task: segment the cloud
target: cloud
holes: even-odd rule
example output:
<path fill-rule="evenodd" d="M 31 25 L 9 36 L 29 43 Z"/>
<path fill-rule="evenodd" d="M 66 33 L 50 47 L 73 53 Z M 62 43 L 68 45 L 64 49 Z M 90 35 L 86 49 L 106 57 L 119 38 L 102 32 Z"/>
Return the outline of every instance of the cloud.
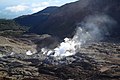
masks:
<path fill-rule="evenodd" d="M 31 10 L 33 13 L 37 12 L 49 6 L 49 2 L 42 2 L 40 3 L 33 3 L 31 7 L 32 7 Z"/>
<path fill-rule="evenodd" d="M 33 2 L 32 7 L 36 7 L 47 6 L 49 5 L 49 2 L 42 2 L 38 3 L 34 3 Z"/>
<path fill-rule="evenodd" d="M 53 2 L 58 3 L 62 1 L 58 0 L 49 0 L 49 2 Z"/>
<path fill-rule="evenodd" d="M 18 12 L 24 11 L 30 7 L 23 5 L 18 5 L 16 6 L 6 7 L 5 10 L 9 10 L 8 11 L 17 13 Z"/>
<path fill-rule="evenodd" d="M 44 9 L 46 7 L 36 7 L 35 9 L 34 7 L 31 11 L 34 13 L 38 12 L 39 11 Z"/>
<path fill-rule="evenodd" d="M 14 14 L 12 13 L 16 14 L 19 13 L 17 14 L 29 12 L 30 13 L 35 13 L 42 10 L 47 7 L 50 6 L 49 2 L 44 1 L 44 2 L 35 3 L 29 4 L 21 4 L 14 6 L 9 6 L 4 9 L 4 11 L 9 13 L 10 14 Z"/>

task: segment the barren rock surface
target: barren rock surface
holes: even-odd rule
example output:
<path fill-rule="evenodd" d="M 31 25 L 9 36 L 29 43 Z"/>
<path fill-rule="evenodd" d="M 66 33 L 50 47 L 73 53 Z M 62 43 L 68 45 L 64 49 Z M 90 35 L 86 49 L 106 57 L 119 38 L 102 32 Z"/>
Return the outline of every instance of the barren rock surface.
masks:
<path fill-rule="evenodd" d="M 76 55 L 71 56 L 64 58 L 60 60 L 57 60 L 51 57 L 47 57 L 46 55 L 41 54 L 41 52 L 39 52 L 33 55 L 29 56 L 26 55 L 22 53 L 20 54 L 9 55 L 5 55 L 2 57 L 0 57 L 0 80 L 40 80 L 119 80 L 120 78 L 120 45 L 119 43 L 107 42 L 100 42 L 96 43 L 92 43 L 82 47 Z M 31 41 L 36 39 L 30 38 L 32 39 Z M 40 39 L 42 40 L 41 37 Z M 24 45 L 26 45 L 25 43 Z"/>
<path fill-rule="evenodd" d="M 9 53 L 13 52 L 18 53 L 25 53 L 27 50 L 36 51 L 35 47 L 36 49 L 36 45 L 29 42 L 31 44 L 28 44 L 24 41 L 20 40 L 16 38 L 8 38 L 0 36 L 0 52 L 3 53 Z M 28 41 L 27 40 L 27 42 L 28 42 Z"/>

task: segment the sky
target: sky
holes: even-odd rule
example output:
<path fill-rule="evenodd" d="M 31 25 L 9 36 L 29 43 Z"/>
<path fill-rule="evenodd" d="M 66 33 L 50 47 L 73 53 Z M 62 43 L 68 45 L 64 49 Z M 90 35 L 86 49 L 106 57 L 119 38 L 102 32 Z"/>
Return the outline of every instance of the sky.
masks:
<path fill-rule="evenodd" d="M 42 10 L 47 7 L 50 6 L 61 6 L 67 3 L 74 2 L 78 0 L 0 0 L 0 19 L 3 18 L 8 19 L 12 19 L 19 16 L 23 15 L 32 14 Z"/>

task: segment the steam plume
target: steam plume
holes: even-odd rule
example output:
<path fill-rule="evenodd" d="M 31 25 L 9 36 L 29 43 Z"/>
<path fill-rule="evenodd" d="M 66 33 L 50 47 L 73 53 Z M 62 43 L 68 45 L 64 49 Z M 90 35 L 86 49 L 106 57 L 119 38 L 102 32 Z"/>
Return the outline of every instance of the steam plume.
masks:
<path fill-rule="evenodd" d="M 110 29 L 112 25 L 116 23 L 112 18 L 106 15 L 92 15 L 87 17 L 83 20 L 84 21 L 80 23 L 77 28 L 76 33 L 73 38 L 66 38 L 65 37 L 64 42 L 60 43 L 60 45 L 54 49 L 53 50 L 49 50 L 44 48 L 42 48 L 42 51 L 43 53 L 49 55 L 47 56 L 52 56 L 57 58 L 60 59 L 64 57 L 73 55 L 77 53 L 81 47 L 83 45 L 90 42 L 94 41 L 98 41 L 102 40 L 105 36 L 110 34 L 108 30 Z"/>

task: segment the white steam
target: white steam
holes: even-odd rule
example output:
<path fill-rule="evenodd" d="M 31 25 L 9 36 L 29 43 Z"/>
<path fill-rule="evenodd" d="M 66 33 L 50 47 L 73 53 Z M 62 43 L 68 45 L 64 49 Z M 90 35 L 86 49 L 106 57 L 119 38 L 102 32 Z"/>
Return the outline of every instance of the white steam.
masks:
<path fill-rule="evenodd" d="M 84 40 L 87 39 L 88 36 L 90 36 L 88 32 L 84 32 L 82 28 L 80 27 L 79 26 L 75 36 L 72 38 L 65 38 L 63 43 L 62 41 L 59 46 L 52 50 L 44 48 L 41 49 L 41 51 L 42 53 L 47 55 L 48 56 L 52 56 L 58 58 L 56 59 L 60 59 L 64 57 L 75 55 L 78 50 L 81 46 L 81 45 L 85 43 Z M 81 36 L 77 36 L 80 34 L 81 34 Z"/>
<path fill-rule="evenodd" d="M 60 43 L 60 45 L 53 50 L 50 50 L 43 48 L 40 50 L 44 53 L 42 54 L 47 54 L 49 56 L 50 55 L 54 57 L 61 58 L 68 56 L 74 55 L 76 53 L 76 49 L 80 47 L 81 46 L 81 42 L 79 42 L 79 43 L 74 41 L 74 40 L 69 38 L 65 38 L 64 41 L 65 42 Z"/>
<path fill-rule="evenodd" d="M 31 55 L 35 54 L 37 52 L 33 52 L 29 50 L 26 52 L 26 55 L 30 56 Z"/>
<path fill-rule="evenodd" d="M 47 54 L 48 56 L 52 56 L 57 58 L 60 59 L 64 57 L 73 55 L 77 53 L 81 47 L 83 45 L 92 41 L 98 41 L 103 39 L 105 35 L 107 35 L 108 34 L 109 36 L 109 31 L 106 31 L 112 27 L 110 26 L 116 23 L 111 17 L 110 17 L 106 15 L 92 15 L 94 16 L 89 16 L 86 18 L 85 18 L 83 22 L 81 22 L 77 28 L 76 33 L 73 37 L 74 38 L 66 38 L 65 37 L 64 42 L 60 43 L 60 45 L 59 46 L 52 50 L 43 48 L 40 50 L 44 53 L 42 54 Z"/>

